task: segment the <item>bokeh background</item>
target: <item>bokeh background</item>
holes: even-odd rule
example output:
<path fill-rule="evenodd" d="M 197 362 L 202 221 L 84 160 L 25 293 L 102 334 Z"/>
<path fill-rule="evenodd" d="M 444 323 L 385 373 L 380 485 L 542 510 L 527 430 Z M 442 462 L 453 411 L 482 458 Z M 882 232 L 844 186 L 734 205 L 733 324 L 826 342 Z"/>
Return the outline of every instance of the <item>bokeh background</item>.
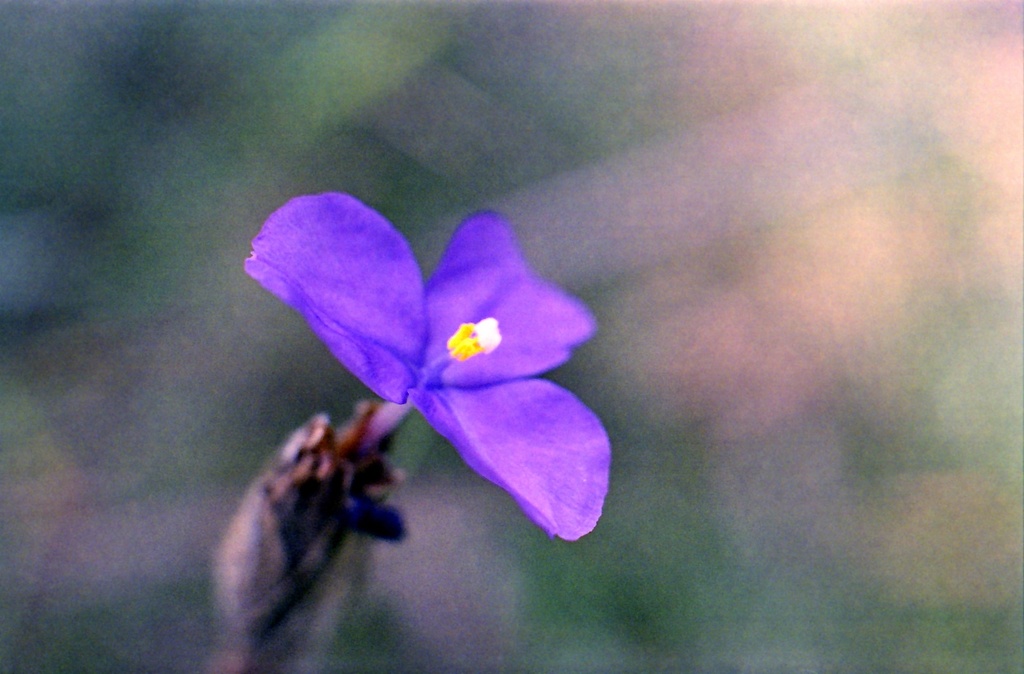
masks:
<path fill-rule="evenodd" d="M 1018 2 L 890 5 L 482 4 L 273 5 L 268 3 L 10 4 L 0 5 L 0 670 L 34 672 L 195 672 L 203 667 L 215 640 L 209 557 L 243 491 L 283 438 L 318 410 L 342 421 L 366 391 L 318 342 L 301 319 L 243 274 L 242 262 L 265 216 L 293 195 L 331 190 L 350 192 L 379 209 L 405 233 L 429 270 L 460 217 L 477 208 L 499 208 L 513 221 L 534 267 L 588 301 L 601 323 L 599 334 L 551 377 L 576 392 L 604 419 L 615 450 L 610 492 L 598 529 L 577 543 L 547 540 L 502 492 L 477 477 L 417 418 L 403 426 L 396 458 L 410 475 L 393 501 L 407 515 L 408 540 L 376 546 L 369 584 L 341 621 L 326 662 L 328 671 L 523 672 L 1020 672 L 1022 668 L 1022 89 L 1022 7 Z"/>

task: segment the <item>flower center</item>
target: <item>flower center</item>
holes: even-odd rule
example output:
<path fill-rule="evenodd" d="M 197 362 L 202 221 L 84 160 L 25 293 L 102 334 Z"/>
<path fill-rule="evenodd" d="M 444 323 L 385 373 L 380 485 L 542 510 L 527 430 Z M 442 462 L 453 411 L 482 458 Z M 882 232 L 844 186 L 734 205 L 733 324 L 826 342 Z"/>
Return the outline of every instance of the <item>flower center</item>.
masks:
<path fill-rule="evenodd" d="M 489 354 L 500 345 L 501 339 L 497 319 L 488 317 L 476 323 L 465 323 L 461 325 L 447 342 L 447 347 L 452 358 L 461 362 L 481 353 Z"/>

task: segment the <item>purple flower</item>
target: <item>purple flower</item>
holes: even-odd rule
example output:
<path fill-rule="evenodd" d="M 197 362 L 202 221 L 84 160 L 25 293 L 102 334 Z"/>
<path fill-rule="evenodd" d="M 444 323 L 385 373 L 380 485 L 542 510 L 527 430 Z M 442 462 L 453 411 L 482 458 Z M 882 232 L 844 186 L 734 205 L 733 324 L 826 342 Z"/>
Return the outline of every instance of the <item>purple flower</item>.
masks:
<path fill-rule="evenodd" d="M 333 354 L 377 394 L 396 405 L 411 402 L 476 472 L 506 490 L 534 522 L 551 535 L 574 541 L 594 529 L 607 491 L 610 451 L 609 440 L 598 418 L 570 392 L 536 376 L 567 361 L 573 348 L 593 335 L 596 323 L 584 304 L 534 274 L 521 255 L 509 225 L 494 212 L 472 215 L 459 227 L 426 287 L 407 241 L 381 215 L 349 195 L 332 193 L 294 198 L 270 216 L 255 240 L 245 270 L 265 287 L 301 314 Z"/>

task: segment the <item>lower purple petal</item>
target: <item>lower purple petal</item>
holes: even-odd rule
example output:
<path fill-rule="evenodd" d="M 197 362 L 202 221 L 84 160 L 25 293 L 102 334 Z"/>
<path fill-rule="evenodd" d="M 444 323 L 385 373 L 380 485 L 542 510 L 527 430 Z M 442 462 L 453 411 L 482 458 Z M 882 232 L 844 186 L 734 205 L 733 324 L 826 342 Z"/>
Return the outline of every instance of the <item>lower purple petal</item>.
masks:
<path fill-rule="evenodd" d="M 410 390 L 410 399 L 433 426 L 454 445 L 468 465 L 481 475 L 506 490 L 519 504 L 530 519 L 552 536 L 574 541 L 591 531 L 599 519 L 607 490 L 610 461 L 609 440 L 598 418 L 571 393 L 546 380 L 530 379 L 471 389 Z"/>

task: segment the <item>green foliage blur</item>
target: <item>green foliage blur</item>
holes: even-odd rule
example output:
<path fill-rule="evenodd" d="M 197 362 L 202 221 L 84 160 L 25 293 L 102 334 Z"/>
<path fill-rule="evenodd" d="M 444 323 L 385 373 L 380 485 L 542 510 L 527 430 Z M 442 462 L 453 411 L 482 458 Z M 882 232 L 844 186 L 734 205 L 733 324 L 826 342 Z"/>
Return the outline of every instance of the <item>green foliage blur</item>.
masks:
<path fill-rule="evenodd" d="M 377 546 L 368 586 L 337 628 L 326 671 L 421 672 L 1018 672 L 1022 671 L 1022 259 L 1024 70 L 1020 3 L 870 5 L 506 4 L 167 3 L 0 4 L 0 672 L 201 672 L 217 637 L 208 575 L 210 554 L 245 488 L 284 437 L 318 411 L 343 421 L 366 391 L 327 352 L 300 320 L 241 271 L 250 243 L 267 214 L 294 195 L 348 191 L 381 211 L 406 233 L 428 269 L 462 215 L 496 207 L 511 218 L 536 269 L 585 298 L 599 318 L 600 334 L 552 377 L 578 393 L 604 420 L 614 445 L 611 490 L 598 529 L 575 544 L 547 540 L 502 492 L 481 480 L 418 418 L 402 429 L 395 459 L 410 474 L 393 501 L 407 516 L 408 541 Z"/>

